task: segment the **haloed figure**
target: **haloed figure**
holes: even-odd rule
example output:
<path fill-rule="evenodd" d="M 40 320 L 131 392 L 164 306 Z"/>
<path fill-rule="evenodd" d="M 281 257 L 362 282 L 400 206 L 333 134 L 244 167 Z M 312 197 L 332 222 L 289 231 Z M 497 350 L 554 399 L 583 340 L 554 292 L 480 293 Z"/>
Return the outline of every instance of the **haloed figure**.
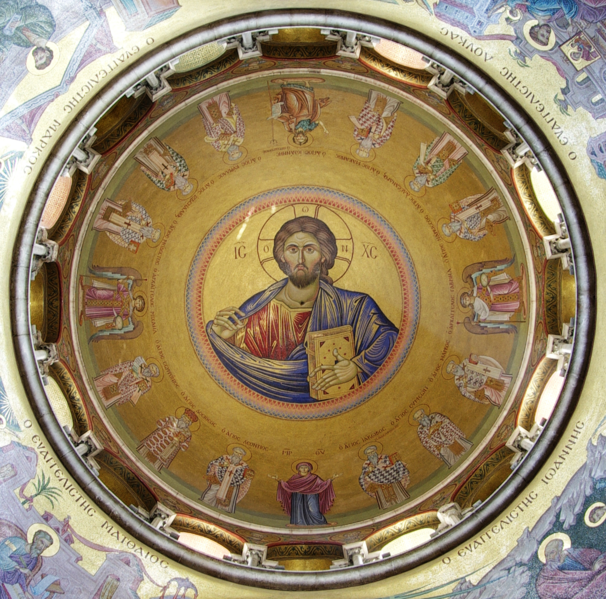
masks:
<path fill-rule="evenodd" d="M 233 376 L 248 387 L 269 398 L 296 403 L 312 403 L 309 379 L 318 369 L 310 373 L 304 341 L 308 332 L 321 331 L 347 325 L 352 326 L 355 355 L 348 360 L 336 354 L 336 364 L 322 368 L 321 377 L 314 388 L 321 390 L 356 379 L 361 383 L 368 379 L 384 362 L 395 343 L 398 331 L 369 295 L 334 287 L 328 271 L 334 266 L 338 251 L 335 236 L 323 221 L 309 217 L 298 217 L 285 223 L 274 237 L 274 258 L 286 277 L 250 298 L 239 307 L 230 306 L 219 311 L 207 327 L 209 339 L 219 359 Z"/>
<path fill-rule="evenodd" d="M 281 504 L 286 514 L 290 516 L 290 524 L 294 526 L 315 526 L 328 524 L 325 515 L 332 507 L 335 497 L 332 481 L 340 475 L 335 475 L 325 481 L 312 472 L 313 468 L 312 464 L 308 462 L 300 462 L 296 467 L 297 472 L 287 481 L 280 480 L 275 476 L 271 476 L 278 481 L 277 499 Z"/>

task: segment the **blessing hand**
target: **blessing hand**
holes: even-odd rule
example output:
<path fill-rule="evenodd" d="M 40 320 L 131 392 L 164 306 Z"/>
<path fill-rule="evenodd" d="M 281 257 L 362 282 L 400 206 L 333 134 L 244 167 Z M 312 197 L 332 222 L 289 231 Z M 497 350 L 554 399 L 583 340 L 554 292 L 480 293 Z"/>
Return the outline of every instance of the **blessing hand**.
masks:
<path fill-rule="evenodd" d="M 239 330 L 245 326 L 245 322 L 242 322 L 239 317 L 244 317 L 245 313 L 235 307 L 231 306 L 217 312 L 213 321 L 212 330 L 223 339 L 226 340 L 230 338 Z"/>
<path fill-rule="evenodd" d="M 320 365 L 311 372 L 309 376 L 310 378 L 316 375 L 319 371 L 325 372 L 312 388 L 316 390 L 324 390 L 336 385 L 348 382 L 356 377 L 360 371 L 357 365 L 352 361 L 347 359 L 340 355 L 336 348 L 333 353 L 338 362 L 333 365 Z"/>

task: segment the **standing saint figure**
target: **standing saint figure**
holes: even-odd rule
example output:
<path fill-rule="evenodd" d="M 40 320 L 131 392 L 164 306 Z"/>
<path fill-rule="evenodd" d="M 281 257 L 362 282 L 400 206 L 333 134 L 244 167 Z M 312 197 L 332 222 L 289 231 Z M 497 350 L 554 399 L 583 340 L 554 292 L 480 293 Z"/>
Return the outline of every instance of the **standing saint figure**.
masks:
<path fill-rule="evenodd" d="M 158 377 L 160 373 L 159 367 L 155 364 L 148 365 L 142 356 L 138 356 L 134 360 L 122 362 L 103 371 L 94 379 L 94 383 L 104 405 L 108 409 L 116 405 L 121 405 L 129 401 L 135 406 L 141 397 L 152 388 L 152 379 Z"/>
<path fill-rule="evenodd" d="M 282 505 L 284 512 L 290 516 L 290 525 L 297 526 L 315 526 L 328 524 L 325 515 L 332 507 L 335 497 L 332 481 L 340 475 L 335 474 L 331 478 L 324 480 L 312 472 L 313 468 L 312 464 L 308 462 L 301 462 L 296 465 L 297 474 L 295 474 L 287 481 L 280 480 L 277 476 L 270 476 L 278 481 L 277 499 Z"/>
<path fill-rule="evenodd" d="M 481 262 L 472 264 L 464 269 L 462 277 L 464 282 L 472 285 L 472 291 L 461 293 L 460 302 L 463 309 L 472 308 L 474 314 L 472 323 L 470 318 L 465 318 L 465 328 L 472 333 L 481 334 L 512 332 L 516 330 L 515 326 L 506 324 L 514 314 L 519 314 L 523 319 L 526 313 L 525 300 L 525 287 L 524 266 L 520 265 L 522 274 L 513 278 L 504 270 L 514 264 L 515 256 L 510 259 L 506 259 Z"/>
<path fill-rule="evenodd" d="M 123 340 L 137 338 L 144 329 L 143 323 L 136 316 L 144 312 L 146 305 L 143 295 L 134 295 L 134 287 L 140 285 L 143 279 L 138 271 L 132 268 L 124 267 L 114 267 L 110 269 L 104 270 L 89 269 L 93 276 L 91 283 L 84 283 L 85 277 L 80 275 L 79 312 L 79 324 L 89 321 L 97 330 L 88 341 L 96 342 L 106 339 Z"/>
<path fill-rule="evenodd" d="M 353 135 L 360 144 L 356 152 L 361 158 L 368 158 L 372 148 L 378 148 L 385 144 L 390 138 L 394 129 L 397 118 L 397 112 L 401 103 L 374 90 L 370 90 L 368 97 L 358 117 L 352 115 L 348 116 L 355 127 Z"/>
<path fill-rule="evenodd" d="M 544 551 L 545 563 L 540 571 L 536 581 L 536 591 L 540 599 L 596 599 L 604 597 L 606 586 L 606 554 L 596 549 L 584 548 L 575 549 L 570 547 L 570 542 L 566 548 L 564 542 L 561 538 L 554 538 L 547 543 Z"/>
<path fill-rule="evenodd" d="M 389 455 L 378 454 L 376 445 L 372 445 L 363 450 L 367 458 L 363 465 L 359 480 L 359 484 L 368 495 L 376 499 L 379 509 L 386 509 L 394 506 L 409 498 L 406 488 L 410 481 L 409 472 L 397 453 Z"/>
<path fill-rule="evenodd" d="M 164 468 L 168 468 L 179 452 L 187 450 L 192 436 L 189 426 L 198 421 L 198 417 L 191 409 L 186 409 L 181 417 L 169 416 L 157 421 L 157 428 L 142 440 L 136 450 L 159 472 Z"/>
<path fill-rule="evenodd" d="M 453 359 L 446 365 L 446 373 L 454 375 L 455 384 L 463 396 L 473 401 L 485 404 L 491 404 L 497 407 L 501 405 L 512 380 L 512 375 L 505 373 L 501 365 L 494 358 L 472 354 L 458 365 Z"/>
<path fill-rule="evenodd" d="M 454 234 L 462 239 L 470 241 L 478 241 L 494 231 L 494 226 L 502 223 L 508 220 L 507 212 L 495 190 L 492 188 L 483 194 L 472 195 L 451 205 L 451 211 L 450 222 L 442 225 L 442 231 L 445 236 L 449 237 Z"/>
<path fill-rule="evenodd" d="M 464 433 L 447 417 L 439 413 L 432 413 L 427 415 L 423 409 L 418 409 L 413 416 L 414 420 L 419 423 L 417 431 L 420 440 L 424 447 L 434 455 L 446 464 L 448 468 L 452 467 L 461 457 L 466 452 L 472 447 L 473 443 L 466 439 Z"/>
<path fill-rule="evenodd" d="M 435 139 L 427 146 L 425 143 L 421 144 L 420 154 L 413 166 L 413 171 L 415 175 L 415 179 L 409 183 L 412 190 L 418 193 L 425 186 L 434 187 L 443 183 L 449 178 L 460 165 L 467 154 L 467 150 L 448 133 L 444 132 L 440 137 Z"/>
<path fill-rule="evenodd" d="M 135 202 L 128 201 L 118 203 L 106 198 L 102 204 L 93 224 L 93 229 L 102 232 L 106 232 L 107 236 L 116 244 L 127 249 L 135 254 L 140 246 L 147 238 L 155 243 L 160 239 L 161 231 L 153 227 L 153 221 L 143 206 Z"/>
<path fill-rule="evenodd" d="M 0 541 L 0 599 L 12 599 L 19 596 L 26 597 L 29 583 L 41 564 L 43 552 L 53 544 L 53 538 L 45 530 L 37 530 L 34 534 L 31 543 L 19 536 L 10 536 Z M 22 591 L 22 595 L 18 594 L 18 589 Z"/>
<path fill-rule="evenodd" d="M 155 137 L 146 143 L 140 151 L 135 155 L 135 159 L 141 166 L 141 171 L 158 187 L 166 191 L 172 191 L 178 189 L 185 195 L 189 194 L 194 186 L 188 182 L 189 168 L 184 158 L 169 146 Z"/>
<path fill-rule="evenodd" d="M 43 70 L 51 64 L 54 54 L 48 44 L 49 39 L 56 29 L 56 23 L 52 13 L 47 7 L 34 0 L 6 0 L 0 4 L 0 64 L 5 60 L 7 52 L 13 45 L 28 48 L 33 48 L 34 65 L 37 70 Z"/>
<path fill-rule="evenodd" d="M 234 447 L 230 456 L 226 454 L 212 461 L 208 465 L 205 478 L 208 482 L 207 487 L 200 497 L 203 502 L 207 504 L 229 513 L 234 513 L 236 509 L 236 504 L 242 500 L 248 491 L 255 473 L 244 460 L 247 451 L 240 447 Z"/>
<path fill-rule="evenodd" d="M 228 92 L 223 92 L 199 104 L 198 108 L 201 115 L 206 132 L 205 142 L 210 144 L 219 152 L 226 152 L 229 160 L 234 161 L 238 160 L 243 154 L 239 147 L 243 144 L 245 133 L 245 125 L 237 105 L 232 102 Z"/>
<path fill-rule="evenodd" d="M 293 142 L 297 145 L 305 145 L 308 141 L 307 132 L 314 131 L 319 124 L 327 135 L 328 131 L 320 119 L 321 110 L 329 104 L 331 100 L 327 97 L 316 100 L 314 88 L 305 80 L 298 82 L 293 81 L 281 84 L 281 92 L 274 97 L 271 116 L 267 119 L 274 119 L 282 122 L 286 131 L 293 134 Z"/>
<path fill-rule="evenodd" d="M 294 403 L 312 403 L 318 401 L 310 396 L 310 377 L 321 373 L 321 378 L 314 383 L 314 390 L 322 390 L 352 381 L 364 383 L 384 362 L 396 342 L 398 330 L 383 313 L 375 301 L 368 295 L 335 287 L 328 273 L 334 265 L 338 250 L 334 234 L 324 222 L 315 218 L 304 216 L 285 222 L 274 238 L 273 255 L 286 278 L 251 297 L 239 307 L 229 306 L 218 312 L 206 329 L 213 349 L 225 367 L 235 378 L 254 391 L 269 398 Z M 347 360 L 337 353 L 334 364 L 321 366 L 309 372 L 305 341 L 307 333 L 333 329 L 348 325 L 352 328 L 354 356 Z"/>

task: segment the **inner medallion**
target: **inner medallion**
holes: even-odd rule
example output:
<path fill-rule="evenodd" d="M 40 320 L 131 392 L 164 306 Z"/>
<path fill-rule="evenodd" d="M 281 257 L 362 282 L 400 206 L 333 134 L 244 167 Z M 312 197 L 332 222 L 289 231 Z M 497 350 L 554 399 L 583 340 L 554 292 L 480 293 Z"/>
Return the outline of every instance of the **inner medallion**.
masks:
<path fill-rule="evenodd" d="M 388 384 L 405 360 L 413 344 L 419 318 L 420 296 L 414 265 L 402 239 L 381 215 L 357 198 L 323 187 L 299 186 L 276 189 L 248 199 L 225 214 L 201 241 L 189 272 L 186 293 L 187 322 L 191 339 L 199 359 L 217 383 L 238 401 L 262 413 L 285 419 L 306 420 L 330 417 L 359 406 Z M 254 251 L 259 259 L 253 269 L 244 258 Z"/>

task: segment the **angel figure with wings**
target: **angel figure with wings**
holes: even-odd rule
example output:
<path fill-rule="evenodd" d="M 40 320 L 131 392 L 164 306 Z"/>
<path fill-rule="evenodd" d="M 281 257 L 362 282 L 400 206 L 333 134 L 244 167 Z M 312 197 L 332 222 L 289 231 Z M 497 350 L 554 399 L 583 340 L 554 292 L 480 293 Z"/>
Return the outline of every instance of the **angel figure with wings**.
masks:
<path fill-rule="evenodd" d="M 461 307 L 466 310 L 471 308 L 473 312 L 473 318 L 465 317 L 463 324 L 470 333 L 483 335 L 502 333 L 517 333 L 516 325 L 510 323 L 513 316 L 517 315 L 523 320 L 526 316 L 526 298 L 525 273 L 524 266 L 520 264 L 521 274 L 512 278 L 505 270 L 515 263 L 515 255 L 510 259 L 505 259 L 479 262 L 472 264 L 465 268 L 462 275 L 463 281 L 473 288 L 469 291 L 464 291 L 460 297 Z"/>
<path fill-rule="evenodd" d="M 397 118 L 397 112 L 401 103 L 374 90 L 370 90 L 368 97 L 358 117 L 350 115 L 349 119 L 355 125 L 354 137 L 359 144 L 356 154 L 363 158 L 369 158 L 372 149 L 381 147 L 389 140 L 394 129 Z"/>
<path fill-rule="evenodd" d="M 98 342 L 104 340 L 121 340 L 134 339 L 142 333 L 144 324 L 136 318 L 145 312 L 146 306 L 145 297 L 141 294 L 135 294 L 134 288 L 141 285 L 143 279 L 140 273 L 134 268 L 124 267 L 100 268 L 89 268 L 92 277 L 80 276 L 79 313 L 79 325 L 87 321 L 98 330 L 89 338 L 89 342 Z M 85 285 L 85 278 L 93 280 Z"/>

